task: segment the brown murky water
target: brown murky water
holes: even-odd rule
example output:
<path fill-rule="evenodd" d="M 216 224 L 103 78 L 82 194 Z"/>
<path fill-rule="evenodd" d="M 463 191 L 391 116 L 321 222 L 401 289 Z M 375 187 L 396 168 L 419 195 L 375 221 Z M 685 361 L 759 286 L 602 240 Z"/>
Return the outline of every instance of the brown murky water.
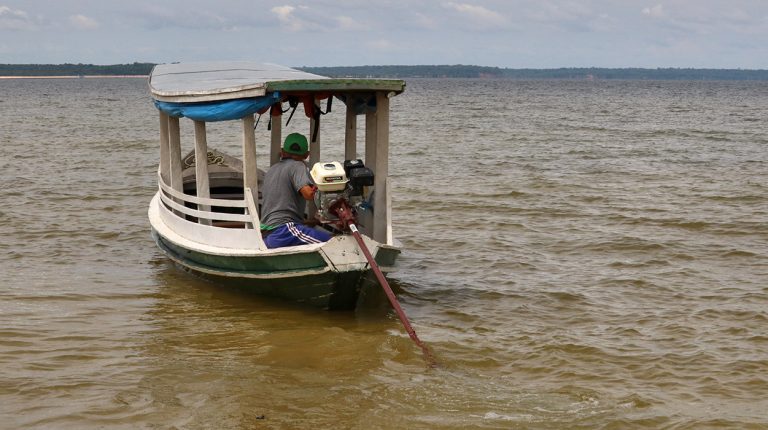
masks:
<path fill-rule="evenodd" d="M 395 233 L 406 249 L 391 280 L 402 289 L 399 296 L 420 337 L 431 346 L 442 366 L 429 370 L 394 316 L 380 312 L 330 313 L 262 299 L 195 279 L 171 266 L 151 241 L 145 209 L 156 188 L 157 116 L 141 79 L 0 80 L 0 429 L 208 428 L 492 428 L 559 429 L 588 428 L 768 428 L 768 97 L 768 84 L 744 82 L 595 82 L 456 80 L 409 80 L 407 92 L 393 100 L 392 157 Z M 211 139 L 211 145 L 237 154 L 237 127 L 221 127 L 224 137 Z M 323 126 L 323 143 L 341 141 L 341 133 Z M 340 149 L 326 152 L 328 160 L 340 157 Z"/>

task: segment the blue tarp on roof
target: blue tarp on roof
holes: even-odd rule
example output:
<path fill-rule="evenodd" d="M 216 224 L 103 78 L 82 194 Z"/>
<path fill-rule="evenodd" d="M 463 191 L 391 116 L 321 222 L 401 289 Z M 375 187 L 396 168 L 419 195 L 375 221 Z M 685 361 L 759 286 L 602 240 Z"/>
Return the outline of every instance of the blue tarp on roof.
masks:
<path fill-rule="evenodd" d="M 177 103 L 154 100 L 154 104 L 158 109 L 172 117 L 186 117 L 198 121 L 213 122 L 217 121 L 236 120 L 263 110 L 280 101 L 280 96 L 278 92 L 274 92 L 261 97 L 208 102 L 190 103 Z"/>

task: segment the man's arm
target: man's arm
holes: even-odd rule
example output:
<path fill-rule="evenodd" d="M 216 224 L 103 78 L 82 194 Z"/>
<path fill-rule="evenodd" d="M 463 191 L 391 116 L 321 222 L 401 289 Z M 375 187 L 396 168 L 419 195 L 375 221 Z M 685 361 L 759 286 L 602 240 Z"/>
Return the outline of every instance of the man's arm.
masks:
<path fill-rule="evenodd" d="M 314 197 L 314 194 L 317 188 L 315 185 L 306 185 L 299 189 L 299 191 L 305 200 L 312 201 Z"/>
<path fill-rule="evenodd" d="M 300 194 L 304 197 L 304 199 L 308 201 L 312 201 L 314 197 L 314 194 L 317 189 L 316 185 L 310 184 L 311 185 L 306 185 L 299 189 Z M 312 226 L 319 225 L 318 221 L 314 219 L 308 219 L 303 222 L 305 225 Z"/>

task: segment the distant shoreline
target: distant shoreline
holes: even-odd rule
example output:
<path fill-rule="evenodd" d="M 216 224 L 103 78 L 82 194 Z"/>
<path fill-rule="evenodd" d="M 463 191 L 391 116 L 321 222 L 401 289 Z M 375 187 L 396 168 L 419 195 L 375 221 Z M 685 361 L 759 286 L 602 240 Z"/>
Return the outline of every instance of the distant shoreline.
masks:
<path fill-rule="evenodd" d="M 768 69 L 716 69 L 694 68 L 624 68 L 570 67 L 541 69 L 527 68 L 506 68 L 457 64 L 455 65 L 378 65 L 321 67 L 303 66 L 292 66 L 299 70 L 333 78 L 401 79 L 422 78 L 469 78 L 492 79 L 542 80 L 658 80 L 715 81 L 768 81 Z M 140 63 L 105 65 L 81 64 L 0 64 L 0 79 L 37 78 L 59 79 L 120 77 L 125 78 L 146 78 L 154 67 L 155 63 Z"/>
<path fill-rule="evenodd" d="M 10 75 L 8 76 L 0 76 L 0 79 L 69 79 L 102 78 L 148 78 L 148 75 L 33 75 L 18 76 Z"/>

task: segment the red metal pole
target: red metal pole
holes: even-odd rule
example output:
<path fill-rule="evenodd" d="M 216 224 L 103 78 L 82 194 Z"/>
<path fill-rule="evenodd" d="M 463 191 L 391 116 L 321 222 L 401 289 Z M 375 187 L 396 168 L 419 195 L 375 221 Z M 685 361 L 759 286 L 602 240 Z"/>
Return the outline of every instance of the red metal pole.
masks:
<path fill-rule="evenodd" d="M 432 367 L 436 367 L 437 363 L 429 349 L 421 342 L 400 305 L 397 299 L 383 274 L 374 259 L 364 242 L 356 226 L 353 222 L 349 222 L 349 227 L 359 246 L 369 263 L 379 283 L 386 294 L 390 303 L 394 309 L 410 337 L 421 349 L 428 364 Z"/>

